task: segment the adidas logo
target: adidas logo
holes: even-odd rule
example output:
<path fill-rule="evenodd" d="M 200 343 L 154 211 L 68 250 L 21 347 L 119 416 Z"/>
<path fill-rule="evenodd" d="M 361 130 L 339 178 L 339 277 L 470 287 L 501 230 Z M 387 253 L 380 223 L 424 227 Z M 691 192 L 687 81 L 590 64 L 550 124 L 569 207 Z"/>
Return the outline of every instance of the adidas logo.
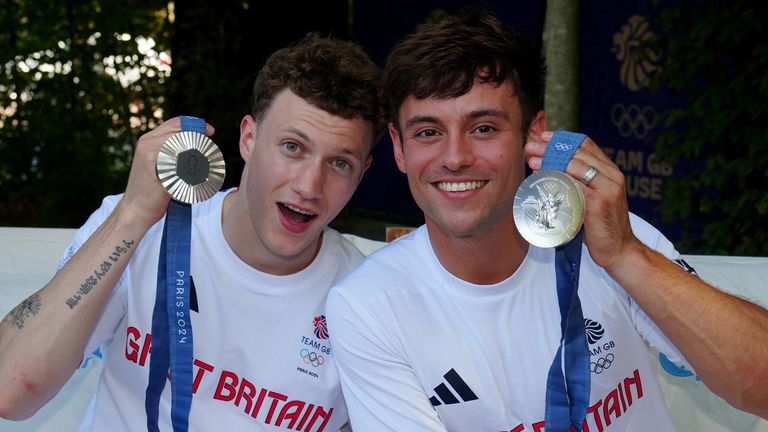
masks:
<path fill-rule="evenodd" d="M 684 260 L 682 259 L 677 259 L 673 261 L 676 263 L 682 268 L 689 273 L 697 277 L 699 277 L 699 276 L 693 267 Z"/>
<path fill-rule="evenodd" d="M 457 394 L 461 401 L 466 402 L 479 399 L 468 385 L 453 368 L 443 375 L 447 383 L 442 383 L 434 388 L 436 395 L 429 398 L 432 406 L 438 406 L 444 404 L 448 405 L 460 403 L 456 396 Z"/>

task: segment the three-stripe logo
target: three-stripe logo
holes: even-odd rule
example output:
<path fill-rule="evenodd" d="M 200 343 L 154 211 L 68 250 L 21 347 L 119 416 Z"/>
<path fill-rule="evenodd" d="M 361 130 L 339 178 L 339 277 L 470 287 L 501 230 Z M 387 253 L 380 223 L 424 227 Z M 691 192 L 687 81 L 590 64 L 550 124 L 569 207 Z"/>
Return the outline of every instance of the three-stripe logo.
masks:
<path fill-rule="evenodd" d="M 479 399 L 478 397 L 456 371 L 452 368 L 447 373 L 443 375 L 447 383 L 442 383 L 434 388 L 436 395 L 429 398 L 432 406 L 438 406 L 444 404 L 448 405 L 460 403 L 456 396 L 457 395 L 462 401 L 466 402 Z M 455 396 L 451 390 L 452 389 L 456 394 Z"/>

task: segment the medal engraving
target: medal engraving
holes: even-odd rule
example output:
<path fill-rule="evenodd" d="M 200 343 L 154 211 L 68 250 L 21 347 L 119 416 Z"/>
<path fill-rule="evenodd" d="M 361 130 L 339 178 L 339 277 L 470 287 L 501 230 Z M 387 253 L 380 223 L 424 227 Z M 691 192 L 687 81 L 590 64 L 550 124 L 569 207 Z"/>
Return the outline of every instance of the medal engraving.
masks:
<path fill-rule="evenodd" d="M 189 204 L 198 203 L 206 200 L 213 196 L 222 186 L 225 175 L 225 164 L 223 156 L 216 145 L 206 136 L 196 132 L 187 131 L 175 134 L 168 139 L 161 147 L 156 166 L 156 172 L 161 183 L 174 200 Z"/>
<path fill-rule="evenodd" d="M 582 225 L 585 211 L 583 193 L 575 181 L 562 172 L 554 170 L 542 170 L 526 178 L 518 189 L 513 207 L 514 219 L 519 232 L 531 244 L 541 247 L 555 247 L 566 243 L 575 237 Z"/>

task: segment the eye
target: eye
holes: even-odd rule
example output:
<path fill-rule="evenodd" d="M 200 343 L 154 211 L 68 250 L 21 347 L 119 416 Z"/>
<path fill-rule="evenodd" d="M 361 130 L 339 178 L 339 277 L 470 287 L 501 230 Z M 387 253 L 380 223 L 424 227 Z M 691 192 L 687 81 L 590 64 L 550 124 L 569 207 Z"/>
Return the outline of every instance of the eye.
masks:
<path fill-rule="evenodd" d="M 438 131 L 434 129 L 423 129 L 414 134 L 418 137 L 434 137 L 439 135 Z"/>
<path fill-rule="evenodd" d="M 343 159 L 337 159 L 333 161 L 333 166 L 336 168 L 344 170 L 349 169 L 350 169 L 352 165 L 347 161 Z"/>
<path fill-rule="evenodd" d="M 496 130 L 493 126 L 487 125 L 479 125 L 475 130 L 476 133 L 483 134 L 488 134 L 493 132 Z"/>
<path fill-rule="evenodd" d="M 298 143 L 291 141 L 287 141 L 282 144 L 284 149 L 292 153 L 298 152 L 300 149 L 300 147 Z"/>

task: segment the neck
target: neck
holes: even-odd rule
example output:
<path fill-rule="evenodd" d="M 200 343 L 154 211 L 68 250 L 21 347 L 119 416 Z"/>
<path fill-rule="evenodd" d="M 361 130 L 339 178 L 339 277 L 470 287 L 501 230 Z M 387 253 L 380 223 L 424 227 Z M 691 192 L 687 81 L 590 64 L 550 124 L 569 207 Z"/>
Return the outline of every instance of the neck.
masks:
<path fill-rule="evenodd" d="M 518 232 L 513 221 L 506 221 L 491 229 L 488 229 L 481 233 L 460 236 L 445 232 L 427 221 L 427 227 L 431 244 L 441 264 L 453 275 L 468 282 L 480 285 L 489 285 L 503 281 L 515 273 L 526 256 L 529 245 Z"/>
<path fill-rule="evenodd" d="M 287 275 L 295 273 L 304 269 L 312 262 L 320 249 L 322 236 L 317 239 L 312 250 L 295 256 L 283 256 L 270 252 L 268 247 L 256 233 L 251 224 L 248 214 L 245 201 L 245 193 L 238 190 L 230 193 L 225 197 L 222 209 L 222 228 L 226 242 L 235 254 L 246 264 L 262 272 L 274 275 Z"/>

